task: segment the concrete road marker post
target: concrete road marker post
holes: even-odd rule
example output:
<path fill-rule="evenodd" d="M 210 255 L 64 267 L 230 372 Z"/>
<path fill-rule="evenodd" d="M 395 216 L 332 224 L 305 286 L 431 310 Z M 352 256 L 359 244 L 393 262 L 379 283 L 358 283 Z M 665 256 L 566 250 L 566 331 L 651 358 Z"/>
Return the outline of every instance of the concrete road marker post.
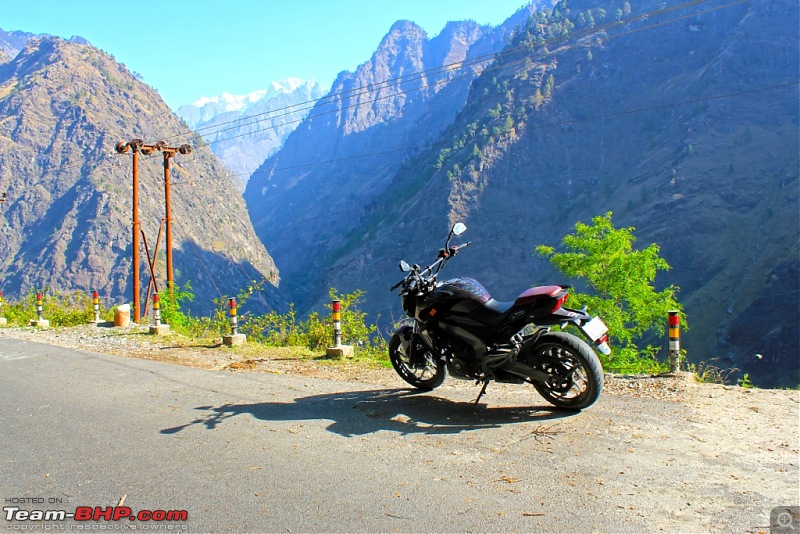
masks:
<path fill-rule="evenodd" d="M 164 335 L 169 334 L 170 330 L 169 325 L 161 323 L 160 306 L 158 293 L 154 293 L 153 298 L 153 316 L 154 324 L 149 326 L 149 333 L 155 335 Z"/>
<path fill-rule="evenodd" d="M 670 372 L 675 372 L 680 371 L 680 320 L 678 311 L 668 311 L 668 317 L 669 333 L 668 331 L 669 342 L 668 346 L 669 350 L 669 364 Z"/>
<path fill-rule="evenodd" d="M 228 302 L 229 304 L 230 321 L 231 329 L 231 334 L 227 336 L 223 336 L 223 344 L 229 347 L 243 345 L 246 343 L 246 335 L 238 333 L 238 323 L 236 303 L 235 298 L 230 298 Z"/>
<path fill-rule="evenodd" d="M 334 333 L 334 345 L 326 349 L 326 356 L 334 358 L 353 357 L 354 353 L 353 347 L 348 345 L 342 345 L 341 320 L 341 302 L 338 300 L 333 300 L 331 304 Z"/>
<path fill-rule="evenodd" d="M 45 329 L 50 327 L 49 320 L 43 319 L 43 300 L 42 293 L 37 293 L 36 297 L 37 319 L 32 319 L 29 325 L 38 328 Z"/>
<path fill-rule="evenodd" d="M 97 325 L 101 322 L 100 318 L 99 301 L 99 296 L 97 291 L 93 291 L 92 297 L 93 299 L 93 310 L 94 316 L 93 320 L 89 321 L 89 324 Z"/>

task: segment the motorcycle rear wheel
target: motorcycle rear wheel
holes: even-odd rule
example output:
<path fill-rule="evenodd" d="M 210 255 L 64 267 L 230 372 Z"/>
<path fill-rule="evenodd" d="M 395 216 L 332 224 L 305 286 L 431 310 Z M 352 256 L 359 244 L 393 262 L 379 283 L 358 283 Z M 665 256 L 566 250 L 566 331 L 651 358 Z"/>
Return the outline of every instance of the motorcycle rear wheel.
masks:
<path fill-rule="evenodd" d="M 586 342 L 570 334 L 563 332 L 551 332 L 541 337 L 531 351 L 528 361 L 533 367 L 553 375 L 553 378 L 543 381 L 532 381 L 535 388 L 546 400 L 557 407 L 572 410 L 582 410 L 592 405 L 599 397 L 603 388 L 603 372 L 601 363 L 594 352 Z"/>
<path fill-rule="evenodd" d="M 411 327 L 407 327 L 400 331 L 394 333 L 389 343 L 389 355 L 392 365 L 399 376 L 408 383 L 418 389 L 426 391 L 431 390 L 441 385 L 446 377 L 446 365 L 422 343 L 418 341 L 416 347 L 418 363 L 412 363 L 408 351 L 403 346 L 403 338 L 408 340 L 413 339 Z"/>

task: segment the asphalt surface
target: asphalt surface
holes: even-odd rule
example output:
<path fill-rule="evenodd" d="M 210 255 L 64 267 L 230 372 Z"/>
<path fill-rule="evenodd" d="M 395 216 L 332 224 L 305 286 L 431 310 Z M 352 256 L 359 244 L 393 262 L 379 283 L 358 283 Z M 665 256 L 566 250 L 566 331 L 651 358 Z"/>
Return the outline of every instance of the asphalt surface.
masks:
<path fill-rule="evenodd" d="M 797 430 L 773 429 L 787 445 L 766 451 L 747 449 L 742 425 L 698 431 L 712 420 L 677 403 L 607 396 L 580 414 L 552 410 L 530 387 L 492 385 L 478 407 L 472 405 L 478 389 L 452 380 L 430 394 L 411 391 L 398 379 L 396 389 L 357 383 L 261 373 L 206 371 L 156 362 L 101 355 L 3 338 L 0 342 L 0 497 L 4 502 L 4 531 L 65 530 L 138 530 L 284 532 L 520 532 L 769 531 L 770 509 L 798 501 Z M 7 508 L 74 511 L 78 507 L 111 507 L 121 504 L 133 510 L 187 510 L 188 521 L 6 521 Z M 786 421 L 797 421 L 797 407 Z"/>

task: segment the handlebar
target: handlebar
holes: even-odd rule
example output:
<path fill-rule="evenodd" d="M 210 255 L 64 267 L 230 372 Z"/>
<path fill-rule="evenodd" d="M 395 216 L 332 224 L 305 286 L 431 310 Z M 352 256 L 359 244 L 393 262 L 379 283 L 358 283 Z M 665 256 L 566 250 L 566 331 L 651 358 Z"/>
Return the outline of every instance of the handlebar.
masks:
<path fill-rule="evenodd" d="M 449 252 L 446 253 L 444 249 L 440 250 L 440 255 L 435 262 L 421 271 L 417 265 L 401 280 L 395 284 L 390 288 L 390 292 L 392 292 L 405 283 L 412 277 L 416 279 L 420 282 L 432 282 L 438 273 L 443 267 L 446 262 L 460 250 L 471 245 L 471 241 L 463 244 L 450 247 Z M 432 275 L 428 280 L 424 279 L 428 275 Z"/>
<path fill-rule="evenodd" d="M 390 292 L 392 292 L 405 282 L 406 278 L 404 278 L 390 288 Z"/>

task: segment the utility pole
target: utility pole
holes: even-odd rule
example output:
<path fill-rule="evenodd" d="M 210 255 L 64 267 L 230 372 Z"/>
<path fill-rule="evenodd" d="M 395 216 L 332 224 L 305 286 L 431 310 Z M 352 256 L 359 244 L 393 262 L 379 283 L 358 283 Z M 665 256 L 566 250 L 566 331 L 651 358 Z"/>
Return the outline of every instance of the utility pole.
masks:
<path fill-rule="evenodd" d="M 165 141 L 159 141 L 152 145 L 145 144 L 139 139 L 133 139 L 127 144 L 121 142 L 117 144 L 117 153 L 126 153 L 129 149 L 133 149 L 133 217 L 134 221 L 133 240 L 134 300 L 134 322 L 140 322 L 140 294 L 139 269 L 140 264 L 139 255 L 139 237 L 140 223 L 138 215 L 138 153 L 149 155 L 158 151 L 163 152 L 166 225 L 167 286 L 172 293 L 174 283 L 172 251 L 170 172 L 169 167 L 169 160 L 177 153 L 187 155 L 192 152 L 192 148 L 187 144 L 176 147 L 168 147 Z"/>
<path fill-rule="evenodd" d="M 163 155 L 165 201 L 166 239 L 166 254 L 167 286 L 171 295 L 174 287 L 174 281 L 173 258 L 172 253 L 173 249 L 172 230 L 171 203 L 170 172 L 170 166 L 169 161 L 177 153 L 184 155 L 190 154 L 192 150 L 188 144 L 181 145 L 180 147 L 168 147 L 164 141 L 158 141 L 152 148 L 148 147 L 142 151 L 145 155 L 155 151 L 161 151 Z"/>
<path fill-rule="evenodd" d="M 132 258 L 133 280 L 133 313 L 132 320 L 137 324 L 140 320 L 141 307 L 140 298 L 140 270 L 139 243 L 140 225 L 138 205 L 139 204 L 138 195 L 139 190 L 138 177 L 138 155 L 144 144 L 141 139 L 132 139 L 127 143 L 119 142 L 116 146 L 116 151 L 121 154 L 125 154 L 128 150 L 132 150 L 133 161 L 132 164 L 133 169 L 132 174 L 133 203 L 132 214 Z"/>

